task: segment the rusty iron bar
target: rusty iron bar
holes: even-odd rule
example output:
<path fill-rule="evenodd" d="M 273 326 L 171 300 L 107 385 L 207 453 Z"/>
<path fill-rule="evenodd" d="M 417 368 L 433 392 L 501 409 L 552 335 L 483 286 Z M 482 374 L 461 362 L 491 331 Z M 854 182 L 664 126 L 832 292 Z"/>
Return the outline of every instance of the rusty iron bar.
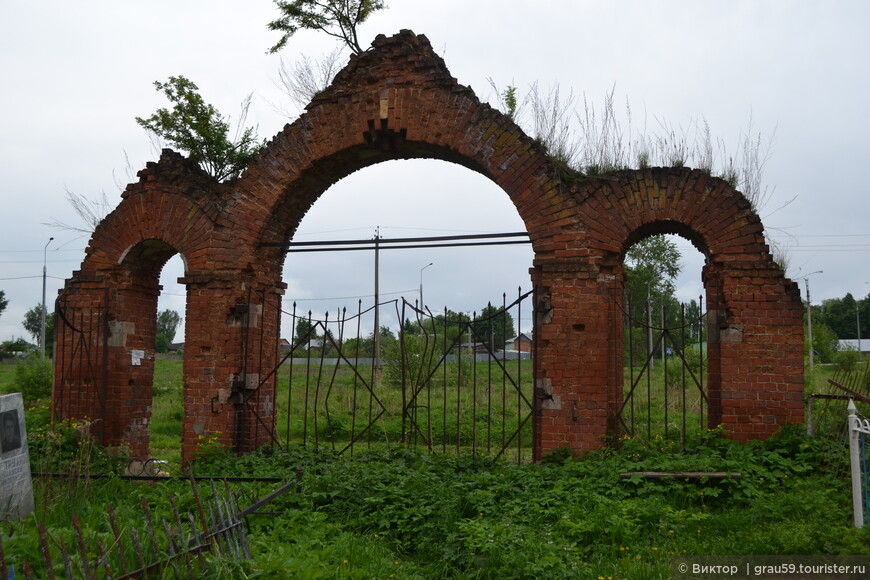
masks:
<path fill-rule="evenodd" d="M 250 558 L 250 552 L 247 546 L 243 521 L 238 515 L 238 511 L 233 493 L 225 483 L 225 494 L 223 500 L 232 536 L 237 549 L 237 558 Z"/>
<path fill-rule="evenodd" d="M 38 530 L 40 549 L 46 571 L 46 576 L 49 580 L 53 580 L 55 577 L 53 568 L 53 564 L 50 553 L 49 548 L 46 529 L 43 523 L 39 521 L 38 526 Z"/>
<path fill-rule="evenodd" d="M 108 512 L 110 520 L 110 525 L 115 538 L 115 544 L 118 556 L 122 574 L 126 574 L 128 571 L 126 560 L 124 553 L 124 546 L 121 534 L 117 522 L 114 509 L 112 505 L 108 505 Z"/>
<path fill-rule="evenodd" d="M 276 498 L 293 489 L 293 490 L 298 491 L 300 483 L 299 479 L 287 483 L 250 506 L 242 510 L 238 514 L 239 517 L 243 517 L 257 513 L 259 509 Z"/>
<path fill-rule="evenodd" d="M 22 563 L 23 573 L 26 580 L 33 580 L 33 574 L 28 559 L 24 558 Z"/>
<path fill-rule="evenodd" d="M 188 468 L 188 477 L 193 494 L 200 522 L 203 528 L 203 533 L 208 535 L 210 531 L 207 518 L 206 517 L 198 487 L 196 478 L 194 477 L 192 463 Z"/>
<path fill-rule="evenodd" d="M 178 546 L 168 523 L 165 518 L 161 518 L 161 523 L 165 536 L 167 539 L 167 550 L 169 555 L 168 562 L 172 567 L 177 579 L 180 575 L 180 571 L 177 564 Z"/>
<path fill-rule="evenodd" d="M 113 577 L 112 571 L 110 566 L 108 554 L 102 538 L 98 537 L 97 540 L 97 545 L 99 556 L 98 560 L 95 562 L 94 575 L 96 576 L 99 570 L 101 563 L 105 571 L 108 579 L 112 579 Z"/>
<path fill-rule="evenodd" d="M 190 555 L 190 550 L 183 549 L 190 546 L 188 539 L 185 535 L 174 494 L 169 493 L 168 498 L 170 502 L 173 517 L 179 543 L 179 550 L 183 552 L 185 559 L 185 561 L 191 580 L 193 580 Z"/>
<path fill-rule="evenodd" d="M 77 514 L 72 514 L 72 521 L 74 528 L 78 547 L 84 570 L 84 577 L 91 579 L 95 578 L 95 574 L 91 570 L 90 563 L 85 545 L 80 523 Z"/>
<path fill-rule="evenodd" d="M 220 499 L 219 497 L 218 503 L 222 505 L 222 509 L 225 516 L 225 527 L 228 538 L 231 539 L 235 557 L 240 559 L 242 556 L 242 552 L 238 534 L 239 523 L 234 516 L 229 502 L 227 498 Z"/>
<path fill-rule="evenodd" d="M 155 559 L 159 559 L 160 553 L 157 542 L 154 528 L 153 521 L 147 501 L 144 496 L 141 499 L 141 504 L 143 508 L 143 514 L 145 518 L 146 526 L 152 553 Z"/>
<path fill-rule="evenodd" d="M 233 547 L 228 536 L 226 523 L 227 519 L 223 511 L 223 507 L 218 496 L 215 483 L 211 481 L 212 491 L 212 504 L 211 508 L 212 518 L 212 533 L 216 535 L 223 543 L 226 553 L 230 555 L 237 555 L 237 551 L 233 549 Z"/>
<path fill-rule="evenodd" d="M 235 522 L 237 523 L 236 532 L 239 538 L 240 543 L 242 547 L 242 555 L 249 560 L 252 556 L 248 542 L 243 520 L 239 510 L 235 496 L 229 488 L 228 484 L 226 484 L 226 495 L 228 499 L 230 508 Z"/>
<path fill-rule="evenodd" d="M 73 572 L 71 559 L 65 543 L 62 538 L 59 543 L 59 548 L 61 552 L 62 557 L 67 578 L 73 578 Z"/>
<path fill-rule="evenodd" d="M 148 576 L 146 569 L 143 550 L 138 532 L 135 527 L 131 527 L 130 533 L 132 542 L 137 559 L 137 564 L 144 578 L 147 580 Z"/>
<path fill-rule="evenodd" d="M 200 541 L 205 535 L 201 534 L 197 528 L 195 518 L 191 512 L 187 512 L 188 521 L 190 526 L 192 537 L 188 545 L 189 549 L 195 553 L 198 559 L 200 569 L 205 569 L 205 561 L 203 553 L 204 549 L 209 549 L 210 545 L 204 544 Z M 193 544 L 194 540 L 196 541 L 196 545 Z"/>
<path fill-rule="evenodd" d="M 837 388 L 847 393 L 855 399 L 866 403 L 870 403 L 870 397 L 867 396 L 831 378 L 832 379 L 828 379 L 828 383 Z"/>
<path fill-rule="evenodd" d="M 224 511 L 223 506 L 217 493 L 216 487 L 214 482 L 212 482 L 212 500 L 215 517 L 212 521 L 214 531 L 219 535 L 225 544 L 228 553 L 237 557 L 237 551 L 232 544 L 228 534 L 227 517 Z"/>

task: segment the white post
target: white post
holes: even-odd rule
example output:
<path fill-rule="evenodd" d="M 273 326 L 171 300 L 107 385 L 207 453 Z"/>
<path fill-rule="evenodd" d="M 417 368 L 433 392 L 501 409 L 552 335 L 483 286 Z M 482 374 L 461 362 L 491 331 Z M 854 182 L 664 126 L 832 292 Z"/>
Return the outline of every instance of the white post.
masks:
<path fill-rule="evenodd" d="M 862 491 L 861 476 L 861 468 L 859 438 L 859 421 L 857 415 L 857 409 L 853 400 L 851 398 L 847 407 L 849 414 L 848 418 L 849 432 L 850 458 L 853 502 L 853 518 L 855 527 L 860 528 L 864 526 L 864 515 Z"/>

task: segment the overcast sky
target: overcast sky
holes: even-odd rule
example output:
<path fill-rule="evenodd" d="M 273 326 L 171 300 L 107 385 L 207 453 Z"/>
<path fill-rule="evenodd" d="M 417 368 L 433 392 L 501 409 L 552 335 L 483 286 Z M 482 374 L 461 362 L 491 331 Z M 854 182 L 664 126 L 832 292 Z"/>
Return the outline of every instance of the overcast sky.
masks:
<path fill-rule="evenodd" d="M 733 152 L 749 123 L 773 144 L 764 179 L 774 192 L 760 213 L 768 235 L 788 249 L 793 280 L 822 269 L 810 278 L 813 303 L 829 298 L 870 293 L 870 209 L 863 172 L 870 158 L 870 4 L 864 0 L 581 1 L 575 0 L 388 0 L 388 8 L 360 27 L 361 43 L 366 47 L 378 32 L 391 35 L 404 28 L 426 35 L 460 83 L 471 86 L 482 100 L 496 100 L 487 79 L 500 86 L 515 85 L 522 97 L 535 81 L 542 87 L 557 85 L 598 107 L 612 90 L 620 111 L 630 102 L 634 122 L 656 131 L 661 119 L 680 131 L 703 118 Z M 127 184 L 126 158 L 135 172 L 159 154 L 135 120 L 166 104 L 151 83 L 181 74 L 197 83 L 205 99 L 234 119 L 245 96 L 253 94 L 248 123 L 257 125 L 260 137 L 269 139 L 297 114 L 277 83 L 281 59 L 291 63 L 304 54 L 317 59 L 334 48 L 333 39 L 307 31 L 296 34 L 279 56 L 266 53 L 278 36 L 265 27 L 278 13 L 271 0 L 78 0 L 6 0 L 0 27 L 0 109 L 4 114 L 0 144 L 0 184 L 4 209 L 0 214 L 0 286 L 10 303 L 0 317 L 0 340 L 28 336 L 21 323 L 26 311 L 40 303 L 45 257 L 48 304 L 82 260 L 89 236 L 45 225 L 55 220 L 83 225 L 65 198 L 65 188 L 96 200 L 104 191 L 113 205 L 120 200 L 118 183 Z M 488 180 L 464 168 L 435 160 L 385 163 L 351 175 L 326 192 L 303 221 L 296 240 L 372 238 L 377 226 L 384 238 L 525 230 L 507 195 Z M 423 250 L 383 252 L 379 287 L 385 298 L 418 297 L 422 270 L 425 303 L 434 310 L 473 311 L 529 288 L 530 250 L 524 246 L 469 250 Z M 338 305 L 373 300 L 373 258 L 369 252 L 290 256 L 285 264 L 286 310 L 334 310 Z M 702 258 L 688 243 L 679 242 L 685 256 L 678 292 L 683 299 L 699 295 Z M 184 312 L 180 259 L 172 259 L 164 270 L 161 306 Z"/>

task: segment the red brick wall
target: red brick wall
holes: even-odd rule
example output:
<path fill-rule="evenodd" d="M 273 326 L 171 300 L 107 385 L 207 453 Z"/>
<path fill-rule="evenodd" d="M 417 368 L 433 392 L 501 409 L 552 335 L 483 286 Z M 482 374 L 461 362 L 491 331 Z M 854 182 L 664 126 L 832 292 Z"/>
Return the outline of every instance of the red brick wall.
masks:
<path fill-rule="evenodd" d="M 535 360 L 541 408 L 535 424 L 537 455 L 568 445 L 579 451 L 597 448 L 613 428 L 622 386 L 622 259 L 628 246 L 647 235 L 672 231 L 690 239 L 709 258 L 705 273 L 717 340 L 709 347 L 720 359 L 709 361 L 717 405 L 710 411 L 740 438 L 767 436 L 784 423 L 802 421 L 802 331 L 800 298 L 796 288 L 771 261 L 759 221 L 742 196 L 723 182 L 684 168 L 622 172 L 602 179 L 565 179 L 543 153 L 513 122 L 477 99 L 472 90 L 458 84 L 424 37 L 405 31 L 391 38 L 378 36 L 371 51 L 355 56 L 327 90 L 316 97 L 303 115 L 275 136 L 236 183 L 217 184 L 178 155 L 168 151 L 139 174 L 139 182 L 128 186 L 118 207 L 94 232 L 81 268 L 63 289 L 65 303 L 85 309 L 108 296 L 110 327 L 105 392 L 85 403 L 88 387 L 71 333 L 59 334 L 55 415 L 78 416 L 103 408 L 107 445 L 129 444 L 137 455 L 147 455 L 158 275 L 165 262 L 177 252 L 183 257 L 188 298 L 185 325 L 183 454 L 189 459 L 200 437 L 216 439 L 242 452 L 268 441 L 274 428 L 275 384 L 269 374 L 276 362 L 279 335 L 282 250 L 265 244 L 289 241 L 307 210 L 329 186 L 354 171 L 390 159 L 431 158 L 460 164 L 489 177 L 505 191 L 525 223 L 536 254 L 531 273 L 536 292 Z M 129 365 L 133 348 L 147 352 L 140 368 Z"/>

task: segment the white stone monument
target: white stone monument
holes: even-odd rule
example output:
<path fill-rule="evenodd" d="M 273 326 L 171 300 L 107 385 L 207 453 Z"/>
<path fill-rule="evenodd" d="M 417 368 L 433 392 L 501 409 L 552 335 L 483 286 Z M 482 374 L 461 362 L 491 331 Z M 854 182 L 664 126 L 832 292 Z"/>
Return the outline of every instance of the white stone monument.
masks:
<path fill-rule="evenodd" d="M 34 510 L 34 505 L 27 438 L 24 415 L 23 398 L 20 393 L 0 396 L 0 520 L 18 519 L 26 516 Z"/>

